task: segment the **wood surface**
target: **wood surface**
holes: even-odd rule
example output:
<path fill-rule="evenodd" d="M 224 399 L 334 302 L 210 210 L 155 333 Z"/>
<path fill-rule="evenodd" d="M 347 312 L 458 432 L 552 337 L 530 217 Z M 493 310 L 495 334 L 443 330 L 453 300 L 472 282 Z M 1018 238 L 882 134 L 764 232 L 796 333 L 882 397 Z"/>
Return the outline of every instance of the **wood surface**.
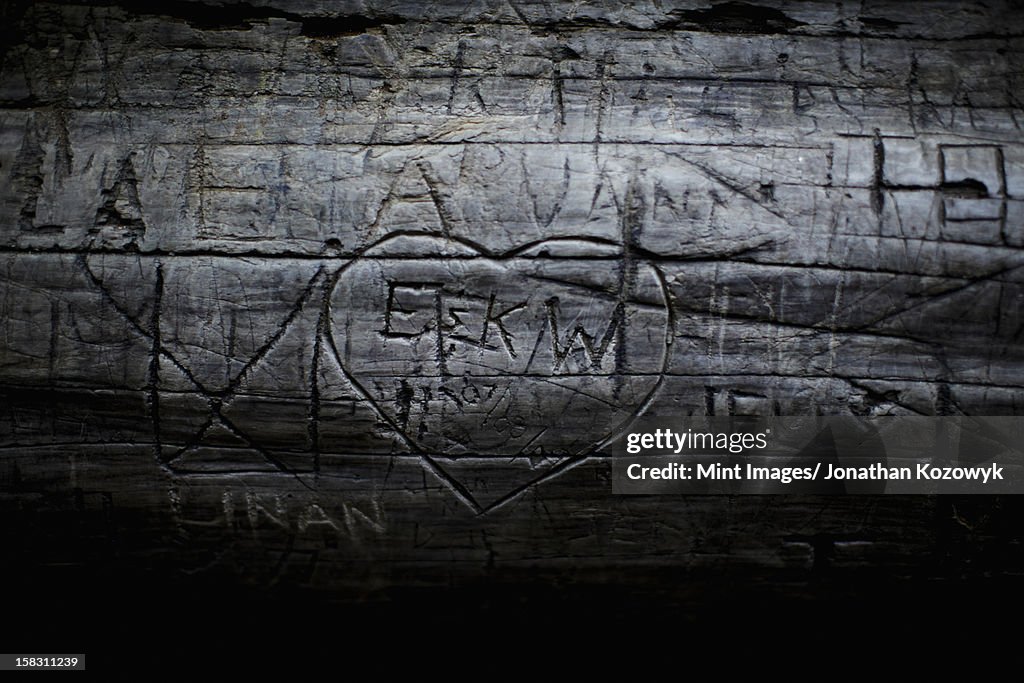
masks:
<path fill-rule="evenodd" d="M 202 1 L 4 3 L 0 95 L 0 495 L 6 570 L 23 577 L 97 573 L 261 591 L 285 588 L 371 600 L 400 591 L 490 584 L 535 593 L 545 586 L 711 585 L 725 577 L 786 595 L 813 595 L 815 581 L 1008 580 L 1022 571 L 1020 507 L 1011 497 L 612 496 L 608 443 L 638 415 L 1020 415 L 1024 409 L 1024 16 L 1013 2 L 569 2 L 542 0 L 203 3 Z M 718 593 L 695 590 L 686 600 L 703 604 Z"/>

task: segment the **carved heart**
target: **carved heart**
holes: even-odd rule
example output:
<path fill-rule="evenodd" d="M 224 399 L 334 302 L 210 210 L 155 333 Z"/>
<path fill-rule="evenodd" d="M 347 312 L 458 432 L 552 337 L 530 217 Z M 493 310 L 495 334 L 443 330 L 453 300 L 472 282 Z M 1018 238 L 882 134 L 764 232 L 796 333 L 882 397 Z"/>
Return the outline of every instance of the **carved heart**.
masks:
<path fill-rule="evenodd" d="M 332 340 L 346 373 L 413 450 L 448 458 L 475 456 L 509 459 L 519 457 L 555 461 L 586 455 L 615 437 L 645 407 L 663 379 L 671 335 L 666 290 L 659 273 L 647 262 L 621 258 L 621 248 L 591 241 L 550 240 L 502 255 L 486 254 L 480 246 L 425 236 L 403 237 L 384 242 L 343 268 L 331 298 Z"/>

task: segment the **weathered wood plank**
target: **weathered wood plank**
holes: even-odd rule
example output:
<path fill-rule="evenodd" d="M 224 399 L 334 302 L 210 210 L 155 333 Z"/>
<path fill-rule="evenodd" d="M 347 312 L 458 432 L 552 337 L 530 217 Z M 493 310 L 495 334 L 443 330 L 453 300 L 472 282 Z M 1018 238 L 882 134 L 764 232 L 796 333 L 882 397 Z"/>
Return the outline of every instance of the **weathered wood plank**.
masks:
<path fill-rule="evenodd" d="M 1020 583 L 1019 506 L 1005 500 L 908 497 L 612 497 L 609 439 L 639 415 L 959 414 L 1018 415 L 1024 408 L 1024 138 L 1020 129 L 1024 17 L 1012 2 L 605 2 L 361 2 L 123 2 L 6 4 L 0 52 L 0 509 L 3 570 L 19 577 L 93 575 L 233 590 L 309 589 L 316 596 L 370 601 L 407 591 L 473 585 L 528 592 L 547 582 L 566 588 L 637 585 L 707 609 L 723 575 L 767 594 L 805 598 L 831 576 L 850 586 L 967 576 Z"/>

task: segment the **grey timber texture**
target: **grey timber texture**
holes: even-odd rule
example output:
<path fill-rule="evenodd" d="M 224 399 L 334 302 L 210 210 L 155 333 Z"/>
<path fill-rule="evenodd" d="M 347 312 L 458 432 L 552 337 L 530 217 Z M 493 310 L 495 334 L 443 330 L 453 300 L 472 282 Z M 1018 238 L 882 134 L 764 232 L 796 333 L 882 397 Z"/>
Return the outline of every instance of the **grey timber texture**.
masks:
<path fill-rule="evenodd" d="M 274 0 L 47 2 L 4 2 L 0 60 L 0 508 L 5 571 L 24 577 L 121 577 L 254 591 L 299 590 L 324 598 L 392 601 L 396 591 L 500 585 L 505 595 L 556 585 L 597 589 L 635 580 L 646 595 L 671 582 L 677 602 L 704 605 L 715 591 L 678 594 L 681 582 L 708 587 L 727 576 L 787 597 L 859 582 L 1006 580 L 1024 570 L 1019 502 L 1000 498 L 872 497 L 613 497 L 608 443 L 639 415 L 1021 415 L 1024 401 L 1024 12 L 1006 2 L 788 2 L 485 0 L 463 2 Z"/>

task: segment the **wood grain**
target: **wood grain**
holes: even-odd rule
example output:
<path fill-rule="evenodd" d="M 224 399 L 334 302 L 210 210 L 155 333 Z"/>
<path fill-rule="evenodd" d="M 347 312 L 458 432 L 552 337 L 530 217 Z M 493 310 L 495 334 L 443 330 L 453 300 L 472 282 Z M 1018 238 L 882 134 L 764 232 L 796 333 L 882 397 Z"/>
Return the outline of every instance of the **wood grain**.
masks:
<path fill-rule="evenodd" d="M 555 577 L 569 585 L 611 585 L 625 576 L 657 586 L 667 570 L 700 583 L 728 573 L 788 596 L 833 571 L 853 580 L 1019 576 L 1020 510 L 1008 500 L 911 497 L 612 497 L 607 441 L 639 414 L 1020 414 L 1024 405 L 1024 139 L 1021 133 L 1024 17 L 1011 2 L 774 2 L 709 4 L 694 2 L 281 2 L 6 3 L 0 98 L 0 492 L 7 571 L 25 574 L 61 566 L 220 581 L 220 586 L 299 587 L 324 595 L 356 595 L 493 580 L 524 591 Z"/>

